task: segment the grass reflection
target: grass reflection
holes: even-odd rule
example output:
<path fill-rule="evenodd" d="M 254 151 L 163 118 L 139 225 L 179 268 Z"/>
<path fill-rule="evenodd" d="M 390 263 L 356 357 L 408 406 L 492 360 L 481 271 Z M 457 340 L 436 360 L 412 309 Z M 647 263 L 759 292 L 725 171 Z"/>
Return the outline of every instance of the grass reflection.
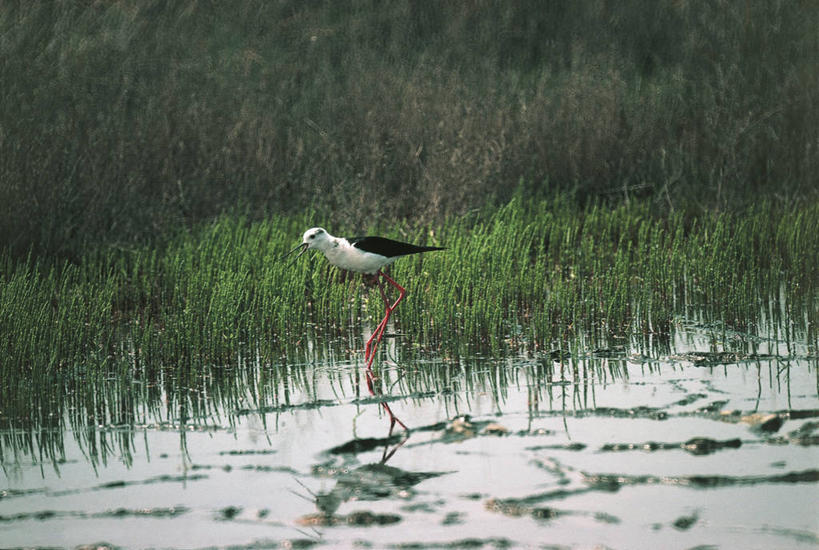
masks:
<path fill-rule="evenodd" d="M 772 390 L 787 396 L 787 408 L 791 408 L 791 363 L 807 364 L 819 372 L 808 328 L 796 322 L 806 316 L 787 317 L 790 306 L 765 306 L 753 331 L 740 331 L 720 322 L 707 322 L 704 316 L 674 322 L 667 333 L 633 332 L 628 337 L 592 332 L 557 342 L 547 351 L 532 347 L 500 356 L 458 353 L 456 345 L 452 351 L 431 352 L 408 338 L 388 336 L 374 368 L 383 393 L 371 395 L 365 382 L 364 363 L 354 338 L 345 333 L 332 340 L 313 337 L 301 352 L 282 356 L 278 362 L 266 362 L 262 354 L 238 357 L 231 365 L 203 367 L 184 362 L 157 367 L 150 364 L 119 360 L 107 360 L 105 369 L 52 370 L 35 377 L 30 388 L 11 394 L 0 415 L 0 460 L 7 475 L 12 475 L 16 464 L 34 461 L 41 469 L 52 468 L 58 472 L 66 458 L 66 438 L 73 438 L 95 471 L 116 460 L 130 467 L 134 453 L 143 448 L 149 457 L 148 434 L 156 430 L 179 433 L 181 451 L 186 455 L 186 434 L 191 431 L 232 431 L 244 417 L 255 417 L 265 432 L 279 430 L 279 419 L 300 411 L 331 415 L 334 407 L 356 407 L 361 413 L 383 402 L 414 411 L 436 406 L 440 416 L 449 419 L 472 414 L 481 405 L 485 414 L 505 415 L 511 396 L 525 395 L 530 427 L 539 416 L 569 417 L 588 414 L 654 418 L 666 413 L 661 410 L 635 408 L 636 403 L 618 409 L 600 405 L 610 385 L 629 386 L 635 373 L 673 380 L 686 368 L 703 368 L 724 375 L 737 367 L 756 374 L 757 396 L 753 411 L 759 409 L 763 378 L 776 387 Z M 407 416 L 409 430 L 424 429 Z M 819 376 L 814 390 L 799 388 L 819 394 Z M 487 398 L 493 410 L 486 410 Z"/>

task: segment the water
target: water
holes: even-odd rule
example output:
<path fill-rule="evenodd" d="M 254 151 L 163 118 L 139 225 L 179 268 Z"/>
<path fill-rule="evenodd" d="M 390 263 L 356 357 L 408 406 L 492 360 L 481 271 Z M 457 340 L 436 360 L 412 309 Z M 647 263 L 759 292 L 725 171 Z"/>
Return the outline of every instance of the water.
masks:
<path fill-rule="evenodd" d="M 442 356 L 422 353 L 407 339 L 386 339 L 377 366 L 388 407 L 411 431 L 391 427 L 388 412 L 367 392 L 360 350 L 316 344 L 303 364 L 245 364 L 239 368 L 217 369 L 184 383 L 166 376 L 111 377 L 92 393 L 66 397 L 56 423 L 19 428 L 12 418 L 3 423 L 0 487 L 0 547 L 70 547 L 99 543 L 128 548 L 291 547 L 412 547 L 811 548 L 819 547 L 819 362 L 812 348 L 777 335 L 762 338 L 679 322 L 668 339 L 630 339 L 599 350 L 578 349 L 561 361 L 551 351 L 496 358 Z"/>

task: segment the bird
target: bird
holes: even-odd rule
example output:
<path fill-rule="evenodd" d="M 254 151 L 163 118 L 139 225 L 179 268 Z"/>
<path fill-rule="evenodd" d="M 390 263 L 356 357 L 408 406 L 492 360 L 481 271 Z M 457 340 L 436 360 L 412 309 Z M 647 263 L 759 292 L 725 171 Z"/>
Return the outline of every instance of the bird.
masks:
<path fill-rule="evenodd" d="M 368 368 L 371 366 L 375 349 L 372 345 L 373 340 L 377 338 L 376 345 L 380 342 L 391 314 L 406 295 L 406 290 L 381 270 L 400 257 L 413 254 L 447 249 L 444 247 L 415 245 L 378 236 L 369 236 L 350 238 L 335 237 L 320 227 L 313 227 L 304 232 L 301 243 L 285 255 L 285 257 L 300 250 L 293 262 L 308 250 L 313 249 L 321 251 L 332 265 L 344 270 L 361 273 L 367 276 L 375 276 L 386 310 L 385 316 L 368 341 L 365 347 L 365 358 Z M 382 286 L 381 277 L 398 290 L 400 296 L 391 305 Z"/>
<path fill-rule="evenodd" d="M 366 277 L 375 277 L 382 298 L 386 309 L 384 317 L 365 344 L 366 379 L 368 389 L 372 395 L 376 395 L 374 383 L 375 376 L 372 367 L 376 351 L 392 313 L 406 295 L 406 290 L 381 270 L 400 257 L 413 254 L 446 249 L 444 247 L 428 246 L 420 246 L 377 236 L 370 236 L 351 238 L 334 237 L 321 227 L 313 227 L 304 232 L 301 243 L 285 255 L 286 257 L 300 249 L 293 262 L 310 249 L 320 250 L 331 264 L 344 270 L 361 273 Z M 390 436 L 397 422 L 408 432 L 408 428 L 392 411 L 387 402 L 383 401 L 381 405 L 390 417 Z M 398 298 L 391 304 L 384 290 L 381 279 L 385 279 L 400 292 Z"/>
<path fill-rule="evenodd" d="M 370 236 L 351 238 L 342 238 L 333 236 L 320 226 L 309 229 L 304 233 L 302 243 L 289 252 L 288 255 L 300 249 L 296 259 L 309 249 L 316 249 L 322 252 L 331 264 L 345 270 L 371 275 L 376 275 L 384 267 L 391 264 L 398 258 L 402 256 L 425 252 L 445 249 L 444 247 L 426 246 L 420 246 L 377 236 Z"/>

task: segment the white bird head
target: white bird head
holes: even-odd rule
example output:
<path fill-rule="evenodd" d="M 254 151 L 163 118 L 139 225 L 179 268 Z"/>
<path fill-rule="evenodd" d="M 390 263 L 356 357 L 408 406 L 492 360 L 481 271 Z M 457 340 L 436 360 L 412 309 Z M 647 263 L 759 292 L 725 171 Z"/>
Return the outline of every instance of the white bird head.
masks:
<path fill-rule="evenodd" d="M 325 229 L 318 227 L 308 229 L 304 234 L 301 247 L 306 245 L 305 251 L 307 249 L 313 249 L 324 250 L 330 245 L 332 237 L 327 232 Z"/>
<path fill-rule="evenodd" d="M 303 236 L 302 243 L 286 254 L 283 258 L 288 256 L 294 252 L 300 250 L 299 254 L 294 258 L 293 262 L 305 252 L 309 249 L 316 249 L 324 251 L 331 246 L 333 237 L 328 234 L 323 228 L 315 227 L 307 230 Z"/>

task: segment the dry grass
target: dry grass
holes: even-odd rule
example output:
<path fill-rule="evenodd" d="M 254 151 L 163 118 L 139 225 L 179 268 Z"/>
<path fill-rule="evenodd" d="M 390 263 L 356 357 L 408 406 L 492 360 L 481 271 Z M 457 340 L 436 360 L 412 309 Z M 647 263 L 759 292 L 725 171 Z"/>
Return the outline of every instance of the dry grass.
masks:
<path fill-rule="evenodd" d="M 316 207 L 326 221 L 360 226 L 400 218 L 429 223 L 510 198 L 521 182 L 530 195 L 549 195 L 556 189 L 572 191 L 577 200 L 628 201 L 639 195 L 652 197 L 657 208 L 691 211 L 735 209 L 762 196 L 785 203 L 816 199 L 815 173 L 819 173 L 819 117 L 814 90 L 819 89 L 819 6 L 811 2 L 689 3 L 676 0 L 550 4 L 531 2 L 422 3 L 356 1 L 342 8 L 333 2 L 244 2 L 240 10 L 219 2 L 3 2 L 0 13 L 0 243 L 21 255 L 31 249 L 77 258 L 89 242 L 134 242 L 237 209 L 255 218 Z"/>

